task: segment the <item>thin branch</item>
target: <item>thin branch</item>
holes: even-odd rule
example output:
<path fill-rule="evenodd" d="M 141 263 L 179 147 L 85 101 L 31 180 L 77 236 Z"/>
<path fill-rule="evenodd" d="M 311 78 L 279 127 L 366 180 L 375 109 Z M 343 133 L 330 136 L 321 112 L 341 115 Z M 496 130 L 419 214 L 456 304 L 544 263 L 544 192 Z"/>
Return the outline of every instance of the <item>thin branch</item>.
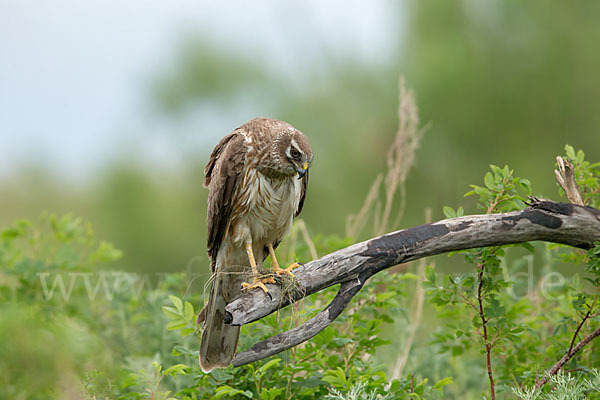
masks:
<path fill-rule="evenodd" d="M 583 339 L 571 350 L 564 355 L 551 369 L 546 375 L 536 383 L 536 388 L 540 388 L 547 383 L 551 376 L 555 375 L 571 358 L 592 340 L 600 335 L 600 326 L 590 334 Z"/>
<path fill-rule="evenodd" d="M 576 339 L 579 332 L 587 320 L 589 319 L 591 311 L 593 307 L 593 302 L 592 304 L 588 310 L 588 311 L 582 319 L 582 320 L 578 325 L 576 330 L 571 341 L 570 346 L 567 352 L 568 353 L 570 353 L 573 348 Z"/>
<path fill-rule="evenodd" d="M 484 311 L 483 301 L 482 294 L 483 283 L 483 279 L 485 264 L 483 263 L 478 263 L 477 266 L 479 268 L 478 275 L 478 286 L 477 297 L 479 309 L 478 311 L 482 324 L 483 330 L 483 334 L 482 334 L 485 346 L 486 353 L 487 369 L 490 384 L 491 398 L 493 400 L 495 400 L 495 389 L 491 361 L 491 352 L 492 346 L 491 342 L 488 337 L 487 324 L 487 320 Z"/>
<path fill-rule="evenodd" d="M 257 360 L 257 356 L 261 359 L 272 355 L 295 346 L 308 340 L 320 332 L 338 317 L 362 287 L 369 276 L 363 276 L 355 279 L 343 282 L 336 296 L 328 306 L 314 317 L 299 326 L 288 331 L 274 336 L 268 339 L 254 345 L 248 350 L 237 354 L 233 360 L 231 365 L 238 366 L 244 365 Z"/>
<path fill-rule="evenodd" d="M 369 277 L 378 272 L 399 264 L 429 256 L 465 249 L 519 243 L 540 240 L 565 244 L 581 248 L 590 248 L 594 242 L 600 240 L 600 211 L 584 206 L 532 199 L 531 206 L 525 210 L 501 214 L 477 215 L 454 218 L 398 231 L 364 241 L 335 252 L 308 263 L 294 271 L 296 276 L 294 283 L 298 289 L 293 293 L 287 293 L 278 285 L 267 284 L 270 297 L 261 290 L 254 290 L 237 298 L 226 307 L 225 321 L 233 325 L 243 325 L 257 320 L 308 295 L 340 283 Z M 309 323 L 276 336 L 281 343 L 290 343 L 288 336 L 305 337 L 309 334 L 314 335 L 327 326 L 335 319 L 325 318 L 318 331 L 302 332 L 313 328 Z M 254 351 L 253 361 L 275 354 L 269 347 L 262 351 Z M 333 307 L 333 302 L 324 312 L 328 315 Z M 291 346 L 279 346 L 280 351 Z M 337 308 L 338 316 L 344 308 Z M 343 301 L 349 301 L 354 294 Z M 341 299 L 334 304 L 342 304 Z"/>
<path fill-rule="evenodd" d="M 591 316 L 591 310 L 593 309 L 594 303 L 592 303 L 587 312 L 579 323 L 573 336 L 568 350 L 566 353 L 543 378 L 538 381 L 535 388 L 540 388 L 548 381 L 551 376 L 556 374 L 578 351 L 577 347 L 574 348 L 575 341 L 581 329 L 585 323 Z M 600 334 L 600 327 L 597 334 L 596 331 L 588 336 L 594 336 L 589 338 L 579 349 L 581 348 L 599 334 Z M 580 344 L 584 342 L 588 337 L 585 337 Z"/>

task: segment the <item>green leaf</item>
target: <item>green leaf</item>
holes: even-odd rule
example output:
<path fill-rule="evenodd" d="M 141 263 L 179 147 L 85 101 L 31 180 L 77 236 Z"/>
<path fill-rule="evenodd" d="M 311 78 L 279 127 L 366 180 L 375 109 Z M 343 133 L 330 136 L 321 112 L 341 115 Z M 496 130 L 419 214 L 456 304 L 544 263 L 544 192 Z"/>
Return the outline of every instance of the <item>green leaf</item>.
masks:
<path fill-rule="evenodd" d="M 215 395 L 211 398 L 216 399 L 218 399 L 222 397 L 227 395 L 231 397 L 232 397 L 238 394 L 242 394 L 249 398 L 253 398 L 248 396 L 246 392 L 248 391 L 244 391 L 237 389 L 233 388 L 229 386 L 221 386 L 215 391 Z"/>
<path fill-rule="evenodd" d="M 186 336 L 195 332 L 197 330 L 193 328 L 185 328 L 180 331 L 180 335 L 182 336 Z"/>
<path fill-rule="evenodd" d="M 335 370 L 330 370 L 326 371 L 322 379 L 324 381 L 329 383 L 333 386 L 342 388 L 347 386 L 347 381 L 346 374 L 342 368 L 338 366 Z"/>
<path fill-rule="evenodd" d="M 441 380 L 435 383 L 433 387 L 433 389 L 439 389 L 446 385 L 453 384 L 453 382 L 452 377 L 446 377 Z"/>
<path fill-rule="evenodd" d="M 191 321 L 195 318 L 193 306 L 190 302 L 185 301 L 185 308 L 184 315 L 186 320 Z"/>
<path fill-rule="evenodd" d="M 163 372 L 164 375 L 167 375 L 175 377 L 177 375 L 187 375 L 186 371 L 185 370 L 189 368 L 191 368 L 184 364 L 177 364 L 175 365 L 170 367 Z"/>
<path fill-rule="evenodd" d="M 427 265 L 425 269 L 425 274 L 427 281 L 431 283 L 432 285 L 436 285 L 437 283 L 437 275 L 434 268 L 430 265 Z"/>
<path fill-rule="evenodd" d="M 171 295 L 168 296 L 168 297 L 175 306 L 178 311 L 182 314 L 183 314 L 183 304 L 181 299 L 175 296 Z"/>
<path fill-rule="evenodd" d="M 490 169 L 493 171 L 494 175 L 499 176 L 503 176 L 503 173 L 501 169 L 497 166 L 492 164 L 491 166 L 490 164 Z"/>
<path fill-rule="evenodd" d="M 573 147 L 567 144 L 566 146 L 565 144 L 565 150 L 567 157 L 574 161 L 576 158 L 575 152 Z"/>
<path fill-rule="evenodd" d="M 579 290 L 581 285 L 581 281 L 580 277 L 578 273 L 575 273 L 572 277 L 572 285 L 574 289 Z"/>
<path fill-rule="evenodd" d="M 259 377 L 262 377 L 267 370 L 272 367 L 278 365 L 281 361 L 280 357 L 269 361 L 261 367 L 258 369 Z"/>
<path fill-rule="evenodd" d="M 494 188 L 494 179 L 491 173 L 489 172 L 487 172 L 484 177 L 484 182 L 487 188 L 491 190 L 495 189 Z"/>
<path fill-rule="evenodd" d="M 179 319 L 181 318 L 181 314 L 175 309 L 171 307 L 166 306 L 162 306 L 162 310 L 165 315 L 171 319 Z"/>
<path fill-rule="evenodd" d="M 333 341 L 336 345 L 341 346 L 346 344 L 351 343 L 354 341 L 352 338 L 346 338 L 340 337 L 342 338 L 334 338 Z"/>
<path fill-rule="evenodd" d="M 448 206 L 444 206 L 443 208 L 443 212 L 446 217 L 449 218 L 454 218 L 456 217 L 456 213 L 454 209 L 453 208 Z"/>
<path fill-rule="evenodd" d="M 179 319 L 181 320 L 176 320 L 172 321 L 167 324 L 167 330 L 178 330 L 187 327 L 187 321 L 183 320 Z"/>

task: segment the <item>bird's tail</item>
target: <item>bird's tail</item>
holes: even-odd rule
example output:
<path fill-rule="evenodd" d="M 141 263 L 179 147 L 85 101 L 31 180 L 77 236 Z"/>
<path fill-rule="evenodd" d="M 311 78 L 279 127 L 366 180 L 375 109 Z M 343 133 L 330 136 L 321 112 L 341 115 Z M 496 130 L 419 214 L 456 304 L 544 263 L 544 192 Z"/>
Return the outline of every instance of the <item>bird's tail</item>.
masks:
<path fill-rule="evenodd" d="M 240 330 L 240 326 L 232 326 L 224 322 L 225 308 L 227 304 L 227 295 L 235 284 L 239 289 L 239 279 L 233 279 L 228 275 L 216 276 L 212 284 L 210 295 L 208 302 L 204 309 L 200 312 L 197 323 L 204 317 L 205 323 L 202 335 L 199 359 L 201 369 L 205 372 L 209 372 L 213 369 L 218 368 L 223 368 L 229 366 L 234 356 L 239 338 Z"/>

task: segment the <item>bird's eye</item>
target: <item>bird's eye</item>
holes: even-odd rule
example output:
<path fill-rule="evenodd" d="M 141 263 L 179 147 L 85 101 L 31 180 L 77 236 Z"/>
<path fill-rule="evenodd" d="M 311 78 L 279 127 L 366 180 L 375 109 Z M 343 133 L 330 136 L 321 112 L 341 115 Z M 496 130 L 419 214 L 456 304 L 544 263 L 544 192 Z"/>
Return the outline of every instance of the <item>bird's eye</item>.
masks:
<path fill-rule="evenodd" d="M 295 159 L 299 159 L 301 155 L 301 154 L 297 149 L 293 148 L 290 151 L 290 153 L 291 157 Z"/>

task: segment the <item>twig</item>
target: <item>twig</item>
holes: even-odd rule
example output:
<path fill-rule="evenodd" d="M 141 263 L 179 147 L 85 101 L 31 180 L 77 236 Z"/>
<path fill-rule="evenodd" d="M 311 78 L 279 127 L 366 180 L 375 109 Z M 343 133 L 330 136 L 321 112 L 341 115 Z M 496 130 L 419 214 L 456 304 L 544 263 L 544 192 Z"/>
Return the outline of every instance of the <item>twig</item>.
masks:
<path fill-rule="evenodd" d="M 572 338 L 569 348 L 565 355 L 554 366 L 549 372 L 549 373 L 537 382 L 536 387 L 539 388 L 543 386 L 549 379 L 553 375 L 557 373 L 563 365 L 571 359 L 577 352 L 577 348 L 574 349 L 574 344 L 577 337 L 581 329 L 585 323 L 591 316 L 591 311 L 593 308 L 594 304 L 593 302 L 577 327 Z M 593 339 L 593 336 L 587 341 Z"/>
<path fill-rule="evenodd" d="M 478 276 L 478 288 L 477 297 L 479 308 L 479 314 L 482 324 L 483 332 L 482 336 L 484 341 L 486 353 L 487 369 L 490 384 L 491 398 L 493 400 L 496 398 L 495 394 L 495 390 L 492 367 L 491 362 L 491 353 L 492 345 L 490 341 L 488 340 L 487 321 L 484 311 L 482 294 L 483 280 L 484 271 L 485 265 L 484 263 L 478 263 L 477 265 L 479 269 Z"/>
<path fill-rule="evenodd" d="M 592 340 L 600 335 L 600 327 L 594 331 L 583 339 L 571 350 L 564 355 L 550 370 L 545 376 L 536 383 L 536 388 L 540 388 L 547 383 L 551 376 L 555 375 L 574 355 Z"/>
<path fill-rule="evenodd" d="M 571 341 L 570 346 L 567 353 L 570 353 L 573 348 L 575 341 L 580 330 L 590 316 L 591 312 L 592 309 L 594 304 L 592 303 L 593 304 L 589 307 L 588 311 L 582 319 L 582 320 L 578 325 Z"/>
<path fill-rule="evenodd" d="M 358 243 L 315 260 L 295 270 L 295 284 L 300 290 L 283 295 L 280 285 L 267 284 L 270 297 L 261 290 L 253 290 L 237 298 L 226 307 L 225 321 L 233 325 L 243 325 L 254 321 L 306 296 L 336 284 L 353 280 L 366 278 L 383 270 L 399 264 L 433 255 L 472 248 L 503 245 L 540 240 L 565 244 L 581 248 L 590 248 L 594 242 L 600 240 L 600 211 L 589 207 L 531 199 L 530 208 L 520 211 L 501 214 L 477 215 L 454 218 L 398 231 Z M 314 326 L 307 323 L 276 336 L 277 340 L 253 353 L 247 362 L 255 361 L 289 348 L 289 335 L 306 340 L 316 334 Z M 325 318 L 319 326 L 319 331 L 329 325 L 335 318 Z M 339 301 L 333 302 L 324 312 L 330 315 L 334 305 L 343 304 Z M 343 298 L 348 302 L 357 291 Z M 336 308 L 337 316 L 344 309 Z"/>

